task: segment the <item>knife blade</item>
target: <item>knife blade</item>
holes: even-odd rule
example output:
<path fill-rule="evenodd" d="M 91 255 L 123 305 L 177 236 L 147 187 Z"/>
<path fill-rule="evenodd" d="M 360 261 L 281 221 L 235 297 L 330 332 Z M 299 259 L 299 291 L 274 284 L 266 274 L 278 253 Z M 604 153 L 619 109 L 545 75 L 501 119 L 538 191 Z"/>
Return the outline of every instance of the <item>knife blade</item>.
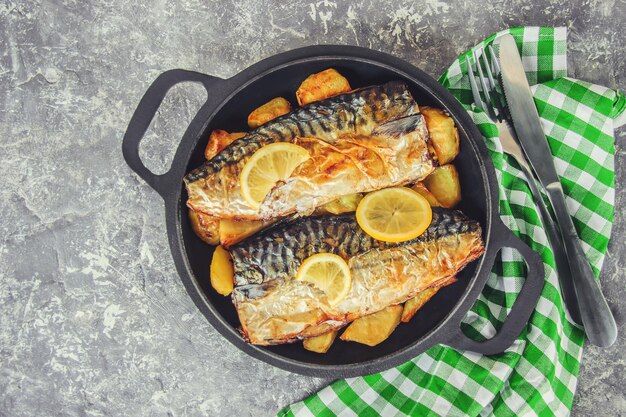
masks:
<path fill-rule="evenodd" d="M 510 115 L 521 146 L 532 168 L 547 194 L 553 208 L 570 267 L 573 284 L 583 325 L 590 342 L 598 346 L 607 347 L 614 343 L 617 336 L 617 327 L 610 309 L 595 279 L 579 240 L 577 232 L 568 211 L 563 191 L 556 171 L 547 139 L 542 128 L 538 112 L 536 108 L 515 40 L 512 35 L 505 35 L 500 38 L 499 49 L 499 58 L 501 69 L 501 81 Z"/>
<path fill-rule="evenodd" d="M 509 35 L 501 39 L 499 52 L 501 67 L 501 79 L 505 94 L 505 98 L 513 120 L 514 128 L 520 140 L 523 149 L 527 156 L 532 167 L 543 186 L 547 188 L 551 184 L 560 182 L 554 166 L 548 142 L 541 126 L 538 112 L 535 106 L 532 94 L 514 38 Z"/>

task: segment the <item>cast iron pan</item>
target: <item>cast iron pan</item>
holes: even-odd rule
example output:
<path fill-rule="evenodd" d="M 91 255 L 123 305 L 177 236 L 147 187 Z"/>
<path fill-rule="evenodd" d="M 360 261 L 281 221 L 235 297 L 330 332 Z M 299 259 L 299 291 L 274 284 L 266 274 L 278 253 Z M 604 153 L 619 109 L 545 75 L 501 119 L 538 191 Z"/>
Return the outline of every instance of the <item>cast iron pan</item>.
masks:
<path fill-rule="evenodd" d="M 264 60 L 226 80 L 203 74 L 178 69 L 164 72 L 150 86 L 135 111 L 123 140 L 123 154 L 129 166 L 164 198 L 167 228 L 171 251 L 179 274 L 189 294 L 200 310 L 214 327 L 233 344 L 250 355 L 286 370 L 313 376 L 338 378 L 369 374 L 401 364 L 439 343 L 484 354 L 499 354 L 512 344 L 527 322 L 536 304 L 543 285 L 544 269 L 539 256 L 520 240 L 501 222 L 498 211 L 498 194 L 495 172 L 480 134 L 469 117 L 453 96 L 428 75 L 406 62 L 386 54 L 363 48 L 348 46 L 312 46 L 283 53 Z M 479 221 L 483 229 L 486 251 L 483 257 L 469 265 L 458 275 L 459 281 L 439 292 L 417 315 L 410 323 L 400 325 L 388 340 L 375 347 L 371 347 L 337 340 L 326 355 L 308 352 L 298 343 L 267 347 L 255 346 L 245 343 L 237 330 L 239 322 L 230 298 L 219 295 L 210 286 L 209 271 L 212 249 L 195 236 L 189 223 L 185 204 L 187 197 L 182 180 L 185 174 L 203 162 L 203 153 L 210 131 L 217 128 L 233 131 L 247 130 L 246 119 L 249 112 L 274 97 L 282 96 L 295 103 L 295 90 L 308 75 L 330 67 L 335 68 L 349 80 L 353 88 L 383 83 L 392 80 L 405 80 L 419 105 L 431 105 L 446 109 L 454 118 L 459 130 L 462 150 L 454 162 L 460 173 L 463 201 L 459 208 L 469 216 Z M 503 247 L 515 248 L 524 256 L 527 266 L 527 280 L 506 321 L 495 337 L 483 342 L 472 341 L 461 332 L 460 323 L 483 289 L 497 253 Z M 208 91 L 208 99 L 196 115 L 184 134 L 169 171 L 156 176 L 143 165 L 138 152 L 140 142 L 168 90 L 176 84 L 188 81 L 201 83 Z"/>

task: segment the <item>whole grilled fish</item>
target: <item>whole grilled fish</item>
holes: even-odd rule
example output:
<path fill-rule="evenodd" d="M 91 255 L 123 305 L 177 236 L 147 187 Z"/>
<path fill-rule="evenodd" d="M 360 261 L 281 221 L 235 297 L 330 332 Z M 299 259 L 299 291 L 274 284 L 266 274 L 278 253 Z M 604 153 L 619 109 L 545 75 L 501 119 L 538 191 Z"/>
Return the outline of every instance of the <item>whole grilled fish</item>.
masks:
<path fill-rule="evenodd" d="M 267 220 L 297 211 L 311 211 L 318 205 L 335 199 L 343 195 L 328 191 L 328 187 L 314 198 L 297 204 L 295 198 L 288 198 L 279 206 L 269 204 L 261 211 L 249 206 L 241 194 L 239 182 L 240 173 L 248 159 L 262 146 L 275 142 L 295 142 L 307 147 L 314 158 L 316 152 L 335 157 L 339 163 L 331 169 L 335 177 L 326 177 L 319 175 L 309 179 L 307 187 L 315 187 L 340 175 L 343 181 L 350 180 L 349 176 L 341 176 L 342 170 L 360 169 L 366 164 L 364 160 L 384 157 L 378 165 L 383 166 L 399 152 L 411 153 L 422 166 L 400 164 L 393 174 L 396 183 L 381 179 L 367 188 L 363 179 L 360 183 L 367 191 L 411 180 L 419 180 L 432 170 L 432 157 L 425 144 L 428 136 L 422 116 L 406 85 L 401 82 L 392 82 L 379 86 L 369 87 L 304 106 L 271 121 L 232 143 L 210 160 L 186 176 L 184 180 L 189 196 L 187 204 L 192 209 L 217 218 L 245 220 Z M 388 123 L 408 116 L 415 118 L 384 127 Z M 286 186 L 290 194 L 294 187 L 289 182 Z M 350 151 L 343 143 L 351 143 L 354 149 Z M 408 145 L 409 136 L 418 143 Z M 286 194 L 278 191 L 273 196 Z M 375 175 L 384 171 L 380 168 Z M 369 140 L 373 134 L 377 138 Z"/>
<path fill-rule="evenodd" d="M 480 225 L 458 211 L 434 208 L 432 222 L 426 231 L 416 239 L 399 243 L 388 243 L 377 240 L 364 233 L 358 225 L 353 214 L 305 218 L 285 223 L 260 233 L 230 248 L 234 263 L 235 287 L 232 298 L 238 312 L 244 338 L 252 344 L 265 345 L 289 342 L 326 333 L 358 318 L 381 310 L 390 305 L 402 303 L 420 291 L 447 281 L 467 264 L 481 255 L 484 250 Z M 352 283 L 348 295 L 334 307 L 327 305 L 324 293 L 308 283 L 294 279 L 301 264 L 307 257 L 324 252 L 338 254 L 347 261 L 351 271 Z"/>

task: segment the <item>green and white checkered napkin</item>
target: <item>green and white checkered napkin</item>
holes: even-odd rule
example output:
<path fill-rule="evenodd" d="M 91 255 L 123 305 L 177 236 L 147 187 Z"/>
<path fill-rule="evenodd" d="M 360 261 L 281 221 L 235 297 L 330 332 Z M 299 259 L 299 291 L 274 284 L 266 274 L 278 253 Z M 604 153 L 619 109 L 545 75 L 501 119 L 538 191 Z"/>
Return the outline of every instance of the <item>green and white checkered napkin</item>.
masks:
<path fill-rule="evenodd" d="M 584 336 L 582 330 L 574 325 L 565 308 L 554 266 L 554 260 L 536 207 L 524 178 L 515 161 L 503 152 L 496 127 L 483 112 L 471 106 L 472 98 L 463 54 L 441 78 L 440 82 L 463 103 L 484 136 L 499 180 L 500 212 L 504 222 L 532 248 L 541 254 L 545 265 L 545 287 L 528 325 L 513 345 L 502 355 L 486 356 L 438 345 L 405 364 L 378 374 L 336 381 L 316 394 L 281 411 L 278 416 L 479 416 L 563 416 L 569 413 L 575 392 Z M 613 90 L 566 77 L 566 28 L 512 28 L 489 38 L 475 48 L 489 44 L 498 36 L 508 32 L 514 36 L 522 53 L 523 62 L 552 152 L 569 208 L 589 261 L 596 275 L 600 272 L 612 227 L 614 195 L 614 125 L 626 106 L 624 96 Z M 504 248 L 479 299 L 466 317 L 462 326 L 465 333 L 478 339 L 492 337 L 505 319 L 523 283 L 523 264 L 517 252 Z"/>

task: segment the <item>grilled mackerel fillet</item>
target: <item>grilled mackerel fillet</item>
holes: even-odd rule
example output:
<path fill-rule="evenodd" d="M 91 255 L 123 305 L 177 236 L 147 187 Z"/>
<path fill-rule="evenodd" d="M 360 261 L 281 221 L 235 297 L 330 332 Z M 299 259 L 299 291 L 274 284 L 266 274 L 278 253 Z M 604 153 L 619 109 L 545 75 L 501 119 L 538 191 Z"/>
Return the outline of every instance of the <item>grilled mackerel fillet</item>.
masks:
<path fill-rule="evenodd" d="M 338 328 L 362 316 L 376 312 L 390 305 L 402 303 L 422 290 L 445 282 L 484 252 L 480 225 L 458 211 L 433 208 L 433 220 L 426 232 L 417 238 L 406 242 L 388 243 L 374 239 L 362 231 L 356 221 L 353 213 L 306 218 L 284 222 L 229 248 L 234 261 L 235 287 L 232 298 L 238 312 L 244 338 L 251 343 L 261 345 L 279 344 L 319 335 Z M 294 279 L 301 263 L 310 256 L 322 252 L 336 253 L 346 259 L 351 270 L 352 282 L 349 293 L 338 305 L 331 307 L 326 303 L 325 294 L 308 283 Z"/>
<path fill-rule="evenodd" d="M 231 144 L 210 160 L 186 176 L 184 180 L 189 196 L 187 204 L 191 209 L 219 219 L 254 220 L 271 220 L 293 213 L 309 214 L 318 206 L 349 193 L 373 190 L 419 180 L 428 175 L 434 167 L 433 159 L 427 145 L 428 135 L 423 118 L 406 85 L 401 82 L 390 82 L 380 86 L 369 87 L 301 107 L 260 127 Z M 241 194 L 239 182 L 240 174 L 247 160 L 264 145 L 279 141 L 296 143 L 308 149 L 312 159 L 296 170 L 291 178 L 275 187 L 260 209 L 250 207 Z"/>

